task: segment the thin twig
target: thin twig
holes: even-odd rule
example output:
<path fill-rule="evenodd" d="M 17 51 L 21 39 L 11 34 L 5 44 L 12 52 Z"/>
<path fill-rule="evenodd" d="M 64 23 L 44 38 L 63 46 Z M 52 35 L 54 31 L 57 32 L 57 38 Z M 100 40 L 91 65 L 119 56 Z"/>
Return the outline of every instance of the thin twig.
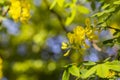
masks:
<path fill-rule="evenodd" d="M 114 28 L 110 26 L 105 27 L 107 28 L 114 29 L 114 30 L 119 31 L 120 31 L 120 29 Z"/>
<path fill-rule="evenodd" d="M 101 51 L 103 50 L 99 47 L 98 46 L 95 41 L 91 41 L 92 45 L 96 50 L 100 52 Z"/>

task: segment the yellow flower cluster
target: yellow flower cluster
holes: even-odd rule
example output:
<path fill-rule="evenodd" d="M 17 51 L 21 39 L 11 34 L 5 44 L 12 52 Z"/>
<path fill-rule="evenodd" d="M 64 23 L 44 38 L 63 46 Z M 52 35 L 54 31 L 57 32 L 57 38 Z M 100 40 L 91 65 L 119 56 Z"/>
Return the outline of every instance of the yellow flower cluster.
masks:
<path fill-rule="evenodd" d="M 28 20 L 30 17 L 30 5 L 28 1 L 29 0 L 10 0 L 11 5 L 10 6 L 9 14 L 11 15 L 14 20 L 14 21 L 18 22 L 16 21 L 20 21 L 24 23 L 24 22 L 28 21 Z"/>
<path fill-rule="evenodd" d="M 90 25 L 90 20 L 88 19 L 87 18 L 85 22 L 86 26 L 84 29 L 82 26 L 76 26 L 78 27 L 74 28 L 72 34 L 71 32 L 67 34 L 68 39 L 69 41 L 69 45 L 70 43 L 71 48 L 78 49 L 86 48 L 90 47 L 86 44 L 85 40 L 88 39 L 89 40 L 93 40 L 97 39 L 97 36 L 95 34 L 95 28 L 93 29 Z M 62 45 L 61 49 L 62 48 L 63 49 L 67 49 L 68 47 L 67 48 L 68 45 L 67 44 L 63 42 Z"/>
<path fill-rule="evenodd" d="M 113 71 L 109 71 L 109 75 L 108 73 L 107 78 L 111 78 L 115 76 L 117 74 Z"/>
<path fill-rule="evenodd" d="M 88 40 L 93 40 L 98 39 L 98 37 L 95 33 L 96 29 L 95 26 L 93 29 L 90 25 L 90 21 L 91 20 L 87 19 L 86 18 L 85 25 L 86 23 L 85 34 Z"/>
<path fill-rule="evenodd" d="M 70 44 L 77 44 L 81 45 L 83 42 L 85 38 L 85 29 L 83 27 L 79 26 L 77 26 L 73 31 L 73 33 L 69 33 L 67 34 Z"/>

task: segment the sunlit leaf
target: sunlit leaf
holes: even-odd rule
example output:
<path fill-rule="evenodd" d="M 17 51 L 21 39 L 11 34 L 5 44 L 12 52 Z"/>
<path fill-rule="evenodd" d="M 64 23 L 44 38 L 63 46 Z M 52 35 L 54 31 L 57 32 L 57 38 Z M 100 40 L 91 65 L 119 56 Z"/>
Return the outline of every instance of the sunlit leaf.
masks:
<path fill-rule="evenodd" d="M 69 79 L 70 73 L 69 75 L 68 71 L 65 70 L 62 76 L 62 80 L 69 80 Z"/>
<path fill-rule="evenodd" d="M 57 0 L 57 4 L 61 7 L 63 7 L 65 0 Z"/>
<path fill-rule="evenodd" d="M 109 14 L 114 11 L 115 11 L 115 10 L 114 6 L 113 8 L 108 9 L 101 12 L 95 13 L 97 14 L 92 15 L 92 17 L 96 17 L 94 16 L 100 17 L 104 15 L 105 14 L 108 14 L 109 12 Z M 106 15 L 106 16 L 107 16 L 108 15 Z M 103 18 L 102 17 L 102 19 L 103 19 Z"/>
<path fill-rule="evenodd" d="M 2 3 L 3 5 L 5 1 L 4 0 L 0 0 L 0 6 Z"/>
<path fill-rule="evenodd" d="M 71 15 L 68 17 L 67 18 L 65 22 L 66 27 L 67 26 L 71 24 L 71 23 L 74 19 L 76 14 L 76 10 L 72 10 Z"/>
<path fill-rule="evenodd" d="M 97 16 L 98 17 L 102 16 L 104 13 L 105 12 L 99 12 L 91 16 L 93 17 Z"/>
<path fill-rule="evenodd" d="M 109 65 L 109 68 L 112 70 L 116 71 L 120 71 L 120 65 Z"/>
<path fill-rule="evenodd" d="M 68 68 L 69 72 L 70 73 L 75 76 L 79 77 L 80 75 L 79 68 L 77 66 L 73 65 Z"/>
<path fill-rule="evenodd" d="M 80 67 L 80 70 L 81 76 L 85 74 L 88 70 L 84 68 L 82 70 Z"/>
<path fill-rule="evenodd" d="M 111 5 L 109 4 L 104 4 L 102 7 L 102 9 L 105 9 L 109 7 Z"/>
<path fill-rule="evenodd" d="M 116 60 L 115 60 L 111 62 L 107 62 L 104 64 L 111 65 L 120 65 L 120 61 Z"/>
<path fill-rule="evenodd" d="M 54 0 L 54 1 L 51 5 L 49 9 L 53 9 L 57 2 L 57 0 Z"/>
<path fill-rule="evenodd" d="M 79 12 L 84 14 L 88 14 L 90 12 L 88 8 L 84 6 L 80 5 L 81 6 L 77 6 Z"/>
<path fill-rule="evenodd" d="M 72 0 L 73 3 L 76 3 L 78 1 L 76 0 Z"/>
<path fill-rule="evenodd" d="M 83 78 L 87 78 L 96 72 L 98 66 L 95 66 L 91 68 L 83 75 Z"/>
<path fill-rule="evenodd" d="M 103 78 L 107 77 L 107 76 L 109 73 L 109 67 L 108 66 L 104 64 L 99 64 L 101 65 L 98 65 L 96 74 L 100 77 Z"/>
<path fill-rule="evenodd" d="M 114 6 L 113 8 L 108 9 L 102 12 L 106 13 L 109 13 L 115 11 L 115 10 Z"/>
<path fill-rule="evenodd" d="M 89 66 L 97 64 L 94 62 L 90 61 L 86 63 L 83 63 L 83 65 Z"/>
<path fill-rule="evenodd" d="M 116 1 L 112 4 L 120 4 L 120 0 Z"/>

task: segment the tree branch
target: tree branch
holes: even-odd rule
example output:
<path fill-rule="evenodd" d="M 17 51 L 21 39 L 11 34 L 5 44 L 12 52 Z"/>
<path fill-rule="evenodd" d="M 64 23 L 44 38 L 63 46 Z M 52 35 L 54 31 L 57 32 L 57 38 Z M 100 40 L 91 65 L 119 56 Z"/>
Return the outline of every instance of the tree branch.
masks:
<path fill-rule="evenodd" d="M 120 29 L 114 28 L 110 26 L 108 26 L 105 28 L 113 29 L 117 31 L 120 31 Z"/>

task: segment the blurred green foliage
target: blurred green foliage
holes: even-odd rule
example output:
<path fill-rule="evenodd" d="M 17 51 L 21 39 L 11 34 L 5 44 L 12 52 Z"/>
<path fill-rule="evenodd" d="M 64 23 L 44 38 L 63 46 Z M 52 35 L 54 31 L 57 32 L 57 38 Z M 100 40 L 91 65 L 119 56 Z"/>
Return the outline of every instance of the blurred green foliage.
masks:
<path fill-rule="evenodd" d="M 11 18 L 7 12 L 8 12 L 9 8 L 10 5 L 9 0 L 0 0 L 0 56 L 2 59 L 3 63 L 1 64 L 2 68 L 0 69 L 3 73 L 2 80 L 59 80 L 63 79 L 64 80 L 68 80 L 69 78 L 74 79 L 74 77 L 70 77 L 70 74 L 77 77 L 81 76 L 81 74 L 79 74 L 79 70 L 78 66 L 82 65 L 81 64 L 77 65 L 72 65 L 74 66 L 69 65 L 66 67 L 70 67 L 63 72 L 63 66 L 70 63 L 79 63 L 81 60 L 81 55 L 78 54 L 73 51 L 71 51 L 69 57 L 65 57 L 64 58 L 63 53 L 67 51 L 61 51 L 61 42 L 66 41 L 67 43 L 67 40 L 65 36 L 67 32 L 72 31 L 72 29 L 77 25 L 81 25 L 85 27 L 84 22 L 87 17 L 91 16 L 93 17 L 90 17 L 92 21 L 96 20 L 98 27 L 102 28 L 103 29 L 107 29 L 108 24 L 111 25 L 114 23 L 118 25 L 118 29 L 120 24 L 119 22 L 120 16 L 119 7 L 120 9 L 120 1 L 115 0 L 29 0 L 31 7 L 30 12 L 31 16 L 30 20 L 26 23 L 16 22 Z M 95 68 L 97 67 L 101 68 L 101 66 L 106 67 L 102 64 L 96 66 L 96 63 L 92 62 L 87 62 L 89 63 L 83 63 L 84 65 L 88 65 L 93 66 L 86 70 L 81 67 L 81 73 L 86 75 L 82 76 L 86 78 L 89 76 L 93 74 L 97 70 L 97 74 L 103 77 L 102 72 L 97 69 Z M 112 42 L 108 41 L 104 41 L 108 38 L 104 37 L 102 39 L 104 38 L 103 43 L 103 44 L 98 44 L 98 45 L 104 47 L 104 43 L 110 45 L 114 44 L 116 42 L 111 39 Z M 112 32 L 118 32 L 115 34 L 118 34 L 116 43 L 120 44 L 119 43 L 119 37 L 118 30 L 114 31 L 110 30 L 112 34 Z M 117 67 L 116 71 L 119 71 L 118 64 Z M 104 69 L 101 70 L 104 71 Z M 87 72 L 86 74 L 84 73 Z"/>

